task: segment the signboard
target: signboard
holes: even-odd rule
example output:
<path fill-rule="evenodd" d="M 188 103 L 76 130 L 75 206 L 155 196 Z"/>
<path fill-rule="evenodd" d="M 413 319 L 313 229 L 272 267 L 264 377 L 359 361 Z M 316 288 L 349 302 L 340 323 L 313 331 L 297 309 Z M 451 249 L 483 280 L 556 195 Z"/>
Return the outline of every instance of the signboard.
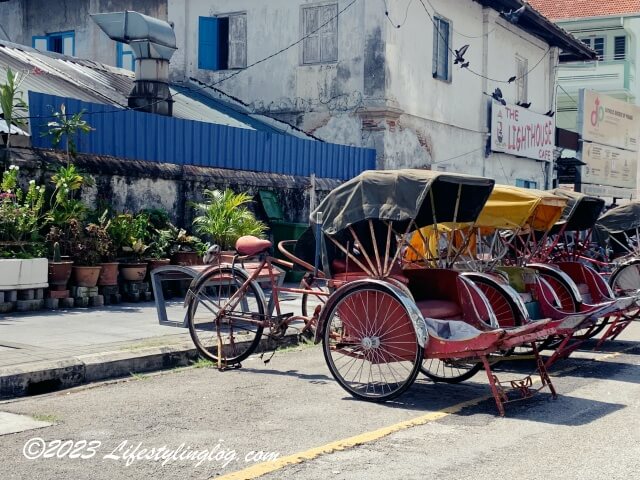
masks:
<path fill-rule="evenodd" d="M 555 135 L 555 126 L 553 118 L 530 111 L 524 108 L 513 105 L 503 105 L 494 100 L 492 104 L 491 137 L 491 150 L 539 160 L 553 161 Z"/>
<path fill-rule="evenodd" d="M 638 136 L 640 132 L 638 125 L 640 118 L 640 110 L 634 105 L 589 90 L 581 89 L 580 94 L 578 114 L 578 128 L 582 133 L 583 140 L 634 151 L 638 151 Z"/>
<path fill-rule="evenodd" d="M 637 163 L 638 153 L 631 151 L 594 143 L 583 142 L 582 161 L 586 163 L 582 171 L 582 182 L 587 183 L 634 189 L 636 188 Z"/>
<path fill-rule="evenodd" d="M 599 185 L 583 184 L 581 190 L 582 193 L 589 195 L 601 197 L 615 197 L 615 198 L 631 200 L 636 198 L 636 190 L 627 189 L 615 187 Z"/>

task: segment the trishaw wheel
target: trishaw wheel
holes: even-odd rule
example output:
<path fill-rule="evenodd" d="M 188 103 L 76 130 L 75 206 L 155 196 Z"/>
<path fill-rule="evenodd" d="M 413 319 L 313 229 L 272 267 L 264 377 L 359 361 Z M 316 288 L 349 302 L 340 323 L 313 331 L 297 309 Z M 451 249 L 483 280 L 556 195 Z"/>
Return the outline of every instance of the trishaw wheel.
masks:
<path fill-rule="evenodd" d="M 226 366 L 235 365 L 245 359 L 257 348 L 262 335 L 265 310 L 263 298 L 260 294 L 259 287 L 255 282 L 248 283 L 245 290 L 234 299 L 231 298 L 247 280 L 246 275 L 236 269 L 222 267 L 212 269 L 196 280 L 190 289 L 187 314 L 190 334 L 200 355 L 214 362 L 219 362 Z"/>
<path fill-rule="evenodd" d="M 323 350 L 327 364 L 332 374 L 339 384 L 354 397 L 370 401 L 385 401 L 397 397 L 412 385 L 416 378 L 423 355 L 423 348 L 418 344 L 416 332 L 410 315 L 398 297 L 391 289 L 379 284 L 345 286 L 335 294 L 340 296 L 331 302 L 327 312 L 323 336 Z"/>
<path fill-rule="evenodd" d="M 428 358 L 423 360 L 420 371 L 434 382 L 440 382 L 453 384 L 462 382 L 472 377 L 481 370 L 483 366 L 481 362 L 475 362 L 471 359 L 442 359 Z"/>
<path fill-rule="evenodd" d="M 609 283 L 616 297 L 621 297 L 635 294 L 640 288 L 640 259 L 629 264 L 623 265 L 617 268 L 610 276 Z"/>

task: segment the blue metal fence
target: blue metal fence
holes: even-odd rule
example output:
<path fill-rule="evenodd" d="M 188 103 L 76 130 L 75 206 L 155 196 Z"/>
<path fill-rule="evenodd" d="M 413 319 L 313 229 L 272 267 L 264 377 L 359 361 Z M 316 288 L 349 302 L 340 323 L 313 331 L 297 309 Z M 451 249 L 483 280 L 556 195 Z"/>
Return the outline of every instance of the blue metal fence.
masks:
<path fill-rule="evenodd" d="M 29 103 L 32 131 L 32 143 L 34 147 L 51 148 L 51 137 L 42 135 L 54 111 L 59 111 L 61 105 L 65 104 L 67 115 L 84 110 L 84 119 L 94 128 L 92 132 L 80 135 L 77 141 L 77 150 L 81 153 L 105 155 L 131 159 L 167 163 L 306 176 L 313 174 L 319 177 L 345 180 L 353 177 L 365 170 L 376 168 L 376 150 L 312 141 L 286 135 L 168 117 L 125 109 L 114 113 L 115 107 L 29 91 Z"/>

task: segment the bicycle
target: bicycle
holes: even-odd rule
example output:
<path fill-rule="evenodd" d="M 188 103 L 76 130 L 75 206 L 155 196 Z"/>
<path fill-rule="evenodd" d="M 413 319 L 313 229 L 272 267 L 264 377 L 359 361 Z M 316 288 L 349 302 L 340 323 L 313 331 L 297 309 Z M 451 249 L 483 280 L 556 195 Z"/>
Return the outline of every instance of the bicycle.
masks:
<path fill-rule="evenodd" d="M 240 238 L 236 244 L 237 253 L 231 263 L 218 263 L 213 265 L 192 281 L 185 301 L 190 335 L 200 355 L 216 363 L 220 371 L 230 367 L 240 367 L 242 362 L 258 348 L 265 329 L 269 338 L 276 341 L 284 339 L 287 330 L 295 320 L 305 323 L 300 333 L 313 335 L 324 299 L 330 295 L 323 274 L 316 268 L 286 251 L 285 245 L 292 241 L 280 242 L 279 249 L 290 261 L 274 258 L 267 253 L 273 245 L 268 241 L 248 236 Z M 274 265 L 293 268 L 295 262 L 308 271 L 298 288 L 287 287 L 279 284 Z M 302 315 L 283 313 L 279 298 L 282 293 L 303 294 Z M 267 277 L 271 293 L 268 300 L 257 279 Z M 250 273 L 244 263 L 257 257 L 259 262 L 253 264 Z M 309 302 L 315 298 L 319 302 L 309 315 Z"/>

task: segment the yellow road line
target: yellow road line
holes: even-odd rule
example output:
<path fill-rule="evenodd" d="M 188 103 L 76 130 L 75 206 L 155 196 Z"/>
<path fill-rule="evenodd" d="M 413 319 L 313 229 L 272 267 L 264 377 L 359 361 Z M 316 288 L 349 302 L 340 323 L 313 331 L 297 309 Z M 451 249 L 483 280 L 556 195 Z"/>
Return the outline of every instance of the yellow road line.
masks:
<path fill-rule="evenodd" d="M 251 480 L 294 464 L 299 464 L 316 458 L 320 456 L 352 448 L 359 445 L 370 443 L 397 432 L 436 421 L 458 412 L 467 407 L 476 405 L 493 397 L 488 395 L 470 400 L 402 422 L 333 442 L 280 458 L 274 461 L 260 463 L 247 468 L 218 477 L 213 477 L 217 480 Z M 617 357 L 630 350 L 637 348 L 637 346 L 632 346 L 621 351 L 608 354 L 592 361 L 599 361 Z M 580 367 L 570 366 L 554 372 L 556 375 L 570 372 Z M 531 379 L 536 383 L 540 378 Z"/>
<path fill-rule="evenodd" d="M 375 441 L 396 432 L 438 420 L 457 412 L 469 406 L 475 405 L 490 398 L 489 395 L 460 403 L 435 412 L 431 412 L 413 419 L 397 423 L 389 426 L 336 441 L 298 453 L 282 457 L 275 461 L 260 463 L 239 471 L 234 472 L 215 478 L 217 480 L 250 480 L 283 468 L 287 466 L 297 464 L 314 459 L 322 455 L 348 449 L 356 446 Z"/>

